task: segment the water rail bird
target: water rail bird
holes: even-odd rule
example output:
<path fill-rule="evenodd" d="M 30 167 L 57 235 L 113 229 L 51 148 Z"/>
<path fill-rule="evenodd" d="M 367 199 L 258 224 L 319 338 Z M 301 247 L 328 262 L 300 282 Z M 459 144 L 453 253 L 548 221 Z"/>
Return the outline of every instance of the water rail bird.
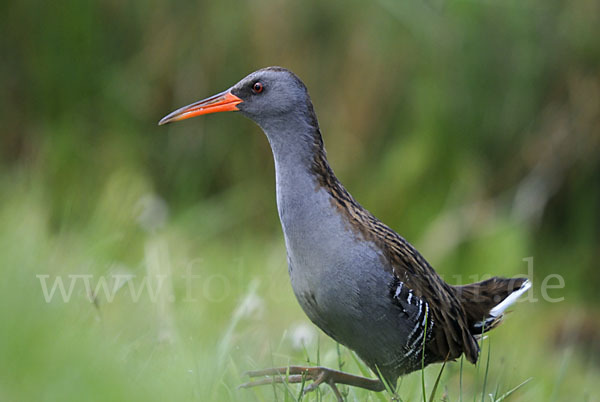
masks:
<path fill-rule="evenodd" d="M 354 351 L 376 374 L 377 378 L 370 379 L 322 367 L 291 366 L 248 372 L 251 377 L 270 376 L 242 385 L 246 387 L 284 381 L 292 382 L 313 381 L 306 390 L 314 389 L 323 383 L 330 385 L 339 401 L 343 399 L 335 384 L 345 384 L 375 391 L 384 390 L 384 381 L 394 385 L 399 377 L 432 363 L 455 360 L 463 354 L 468 361 L 476 363 L 479 353 L 478 337 L 499 325 L 506 308 L 531 286 L 526 278 L 496 278 L 457 287 L 446 283 L 412 245 L 359 204 L 337 179 L 328 162 L 318 122 L 306 86 L 293 72 L 280 67 L 269 67 L 251 73 L 226 91 L 176 110 L 159 121 L 160 125 L 214 112 L 236 111 L 257 123 L 266 135 L 275 160 L 277 206 L 286 245 L 290 279 L 296 298 L 309 319 L 333 339 Z"/>

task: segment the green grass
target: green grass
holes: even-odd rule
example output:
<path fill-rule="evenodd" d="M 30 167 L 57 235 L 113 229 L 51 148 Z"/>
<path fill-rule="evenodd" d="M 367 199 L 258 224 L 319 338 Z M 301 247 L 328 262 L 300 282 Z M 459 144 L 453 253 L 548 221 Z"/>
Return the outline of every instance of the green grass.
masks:
<path fill-rule="evenodd" d="M 146 190 L 132 178 L 107 200 L 108 194 L 98 201 L 98 210 L 105 219 L 94 216 L 78 229 L 52 227 L 43 196 L 32 186 L 3 182 L 6 197 L 0 208 L 0 261 L 4 276 L 1 285 L 0 320 L 3 326 L 0 341 L 0 399 L 26 401 L 105 400 L 136 400 L 269 401 L 273 400 L 334 401 L 328 386 L 302 397 L 302 384 L 237 390 L 238 385 L 248 380 L 241 374 L 247 370 L 291 364 L 319 364 L 373 376 L 354 355 L 322 334 L 308 339 L 302 347 L 294 346 L 294 327 L 299 323 L 310 325 L 294 299 L 287 275 L 284 246 L 278 235 L 271 240 L 245 234 L 232 240 L 230 233 L 198 238 L 197 229 L 182 222 L 175 215 L 162 227 L 148 233 L 136 224 L 136 203 Z M 489 334 L 494 346 L 491 353 L 489 339 L 484 342 L 480 367 L 449 361 L 440 379 L 436 400 L 495 401 L 567 400 L 571 394 L 591 401 L 599 395 L 598 368 L 578 354 L 553 347 L 548 335 L 548 322 L 563 316 L 569 310 L 553 310 L 542 304 L 520 303 L 502 326 Z M 50 281 L 58 275 L 81 274 L 93 275 L 92 280 L 115 273 L 137 275 L 131 280 L 137 290 L 146 274 L 168 276 L 153 301 L 145 291 L 135 303 L 124 284 L 109 303 L 101 292 L 91 299 L 82 286 L 76 286 L 70 302 L 64 303 L 57 298 L 46 304 L 37 274 L 50 275 Z M 398 401 L 422 400 L 422 378 L 429 394 L 434 386 L 441 366 L 435 365 L 402 378 L 397 391 Z M 391 393 L 372 393 L 350 387 L 342 387 L 348 401 L 389 401 Z M 186 300 L 189 285 L 182 277 L 189 270 L 198 277 L 190 286 L 195 301 Z M 199 226 L 204 218 L 199 211 Z"/>

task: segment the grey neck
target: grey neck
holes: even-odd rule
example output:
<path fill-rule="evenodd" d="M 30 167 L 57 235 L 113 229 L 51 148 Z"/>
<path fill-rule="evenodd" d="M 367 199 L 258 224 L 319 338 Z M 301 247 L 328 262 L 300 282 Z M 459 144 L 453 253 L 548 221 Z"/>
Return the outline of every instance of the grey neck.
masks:
<path fill-rule="evenodd" d="M 314 127 L 301 116 L 292 114 L 278 119 L 274 119 L 260 124 L 268 139 L 273 153 L 277 174 L 288 174 L 310 173 L 314 159 L 316 143 L 317 138 L 322 143 L 320 133 L 318 127 Z"/>
<path fill-rule="evenodd" d="M 333 228 L 338 227 L 331 222 L 328 227 L 325 223 L 332 219 L 339 220 L 339 215 L 331 204 L 329 193 L 319 185 L 319 179 L 315 167 L 315 156 L 324 154 L 321 136 L 316 119 L 307 119 L 303 114 L 296 115 L 292 114 L 281 119 L 272 119 L 260 125 L 269 140 L 274 157 L 276 173 L 276 189 L 278 210 L 289 254 L 293 254 L 298 248 L 315 247 L 315 244 L 308 244 L 321 236 L 326 237 L 325 228 L 329 227 Z"/>

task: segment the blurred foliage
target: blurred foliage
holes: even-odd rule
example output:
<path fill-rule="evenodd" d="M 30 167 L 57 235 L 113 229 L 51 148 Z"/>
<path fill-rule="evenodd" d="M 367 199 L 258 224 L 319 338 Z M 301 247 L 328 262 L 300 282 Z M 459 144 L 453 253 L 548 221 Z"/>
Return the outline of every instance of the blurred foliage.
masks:
<path fill-rule="evenodd" d="M 273 163 L 267 142 L 255 125 L 235 114 L 208 116 L 165 127 L 155 125 L 160 118 L 175 108 L 223 90 L 253 70 L 273 64 L 290 68 L 306 82 L 317 111 L 331 164 L 353 195 L 366 207 L 416 245 L 446 279 L 455 283 L 469 281 L 468 275 L 527 273 L 526 257 L 534 257 L 536 290 L 543 277 L 554 272 L 565 277 L 566 288 L 551 294 L 567 299 L 561 304 L 518 305 L 518 314 L 536 315 L 534 335 L 551 340 L 554 325 L 562 326 L 567 316 L 597 317 L 598 297 L 600 246 L 600 3 L 596 0 L 537 0 L 496 2 L 485 0 L 374 1 L 231 1 L 191 2 L 90 0 L 51 2 L 25 0 L 2 3 L 0 91 L 0 265 L 7 275 L 2 290 L 0 357 L 0 400 L 41 400 L 40 393 L 20 391 L 22 384 L 51 388 L 49 400 L 60 400 L 121 383 L 112 395 L 103 391 L 90 399 L 148 400 L 168 395 L 160 386 L 172 387 L 171 400 L 197 398 L 224 382 L 230 398 L 237 378 L 224 380 L 207 365 L 198 369 L 208 376 L 201 381 L 179 378 L 177 369 L 204 358 L 202 354 L 223 335 L 232 313 L 253 278 L 261 282 L 258 292 L 275 292 L 283 303 L 270 303 L 265 330 L 247 327 L 244 349 L 230 357 L 246 370 L 248 358 L 269 365 L 267 339 L 275 343 L 290 322 L 303 319 L 287 284 L 284 254 L 275 204 Z M 170 352 L 148 343 L 138 347 L 139 334 L 154 331 L 143 318 L 153 306 L 106 306 L 99 324 L 87 303 L 73 311 L 60 304 L 44 305 L 35 274 L 108 273 L 119 263 L 134 273 L 144 274 L 149 244 L 156 235 L 168 244 L 175 272 L 201 257 L 209 268 L 233 281 L 228 299 L 209 308 L 201 303 L 174 305 L 171 312 L 182 334 L 174 364 Z M 558 351 L 538 366 L 534 363 L 556 345 L 538 345 L 512 386 L 533 375 L 532 370 L 551 371 L 526 400 L 546 400 L 555 394 L 552 364 L 562 361 Z M 138 392 L 126 385 L 135 370 L 159 381 Z M 156 199 L 165 220 L 144 225 L 139 216 Z M 594 383 L 575 369 L 570 389 L 582 389 Z M 597 379 L 597 367 L 578 360 L 584 374 Z M 119 356 L 87 365 L 97 352 L 109 355 L 111 350 Z M 524 341 L 510 356 L 517 356 L 530 345 Z M 515 325 L 504 336 L 524 336 Z M 211 323 L 209 332 L 193 320 Z M 77 383 L 72 393 L 59 390 Z M 197 330 L 194 340 L 183 337 Z"/>

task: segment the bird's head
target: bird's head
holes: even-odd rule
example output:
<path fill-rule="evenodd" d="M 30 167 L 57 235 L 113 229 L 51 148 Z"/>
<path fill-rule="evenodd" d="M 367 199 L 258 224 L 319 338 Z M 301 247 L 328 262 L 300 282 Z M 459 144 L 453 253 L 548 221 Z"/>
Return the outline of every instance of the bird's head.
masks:
<path fill-rule="evenodd" d="M 289 70 L 279 67 L 269 67 L 251 73 L 226 91 L 183 107 L 169 114 L 160 121 L 159 125 L 181 120 L 204 114 L 227 111 L 238 111 L 263 126 L 272 120 L 279 120 L 284 119 L 292 113 L 307 114 L 309 98 L 306 87 L 298 77 Z"/>

